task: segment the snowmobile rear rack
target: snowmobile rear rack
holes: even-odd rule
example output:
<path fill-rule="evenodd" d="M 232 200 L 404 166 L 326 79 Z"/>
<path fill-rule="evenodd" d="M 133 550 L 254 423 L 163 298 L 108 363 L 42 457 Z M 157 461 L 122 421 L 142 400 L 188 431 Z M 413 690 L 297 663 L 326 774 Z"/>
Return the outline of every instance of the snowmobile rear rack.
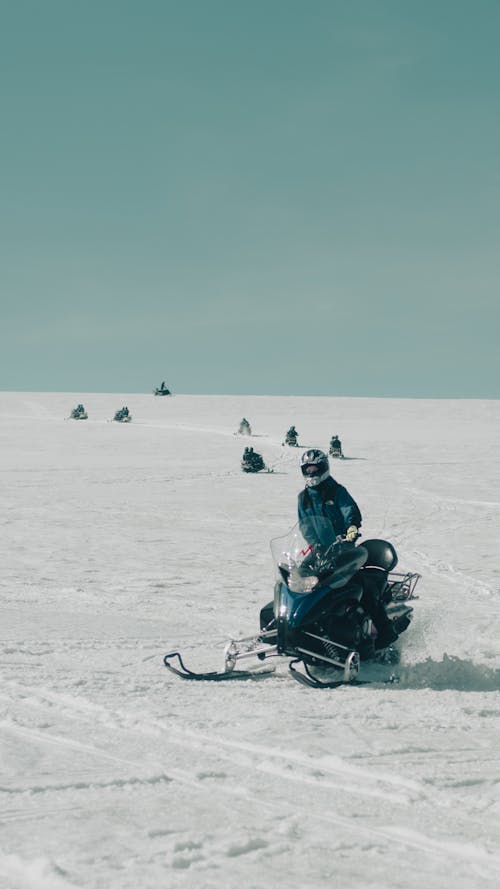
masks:
<path fill-rule="evenodd" d="M 391 594 L 391 600 L 394 602 L 410 600 L 419 597 L 414 595 L 414 590 L 421 576 L 420 574 L 411 572 L 403 573 L 391 571 L 388 577 L 388 590 Z"/>

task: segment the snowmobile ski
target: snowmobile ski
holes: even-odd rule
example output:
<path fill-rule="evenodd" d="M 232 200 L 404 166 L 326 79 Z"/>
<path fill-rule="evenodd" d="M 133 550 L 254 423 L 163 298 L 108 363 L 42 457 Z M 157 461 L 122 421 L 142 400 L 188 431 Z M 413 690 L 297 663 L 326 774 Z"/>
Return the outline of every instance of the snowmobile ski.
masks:
<path fill-rule="evenodd" d="M 298 658 L 289 662 L 289 670 L 293 678 L 300 683 L 312 688 L 321 689 L 334 689 L 342 686 L 357 685 L 355 686 L 371 684 L 367 681 L 345 678 L 329 681 L 324 681 L 312 675 L 306 663 L 302 659 Z M 295 667 L 300 664 L 304 672 L 302 672 Z"/>
<path fill-rule="evenodd" d="M 184 679 L 195 681 L 223 681 L 233 679 L 245 680 L 248 679 L 258 679 L 264 676 L 273 674 L 274 670 L 256 672 L 241 670 L 215 671 L 203 672 L 195 672 L 188 669 L 183 662 L 180 652 L 175 651 L 167 653 L 164 657 L 164 664 L 171 672 Z M 180 667 L 175 667 L 169 660 L 177 658 Z"/>
<path fill-rule="evenodd" d="M 386 679 L 361 680 L 356 678 L 350 679 L 345 678 L 329 681 L 323 681 L 311 674 L 306 663 L 300 659 L 295 659 L 288 663 L 289 670 L 294 679 L 300 683 L 312 688 L 321 689 L 335 689 L 344 686 L 365 686 L 372 685 L 377 686 L 381 684 L 386 685 L 398 685 L 400 681 L 399 675 L 393 673 Z M 304 672 L 296 669 L 298 663 L 303 668 Z"/>

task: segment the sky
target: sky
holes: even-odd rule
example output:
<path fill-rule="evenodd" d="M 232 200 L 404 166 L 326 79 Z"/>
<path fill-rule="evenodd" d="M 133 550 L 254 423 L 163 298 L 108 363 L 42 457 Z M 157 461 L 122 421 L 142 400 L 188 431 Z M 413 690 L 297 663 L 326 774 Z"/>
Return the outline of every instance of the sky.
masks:
<path fill-rule="evenodd" d="M 177 393 L 500 398 L 499 322 L 500 222 L 500 63 L 497 45 L 500 11 L 497 0 L 420 0 L 316 0 L 308 4 L 294 0 L 185 0 L 17 1 L 0 3 L 0 301 L 0 390 L 147 392 L 164 380 Z"/>

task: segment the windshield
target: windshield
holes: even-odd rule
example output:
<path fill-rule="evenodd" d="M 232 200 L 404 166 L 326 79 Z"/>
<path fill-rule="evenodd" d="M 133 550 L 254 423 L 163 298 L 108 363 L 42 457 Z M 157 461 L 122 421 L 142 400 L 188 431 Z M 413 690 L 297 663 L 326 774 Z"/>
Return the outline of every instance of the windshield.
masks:
<path fill-rule="evenodd" d="M 305 528 L 304 523 L 296 524 L 284 537 L 274 538 L 270 543 L 277 579 L 285 583 L 292 592 L 303 593 L 311 592 L 319 584 L 327 583 L 331 589 L 340 588 L 366 563 L 368 552 L 363 546 L 358 546 L 339 537 L 335 538 L 332 542 L 324 544 L 318 541 L 332 539 L 333 535 L 331 523 L 327 518 L 317 518 L 315 522 L 316 537 L 311 539 L 309 535 L 310 528 Z M 307 538 L 303 533 L 307 530 Z"/>
<path fill-rule="evenodd" d="M 340 538 L 336 538 L 330 521 L 322 517 L 315 517 L 312 521 L 314 525 L 314 534 L 310 534 L 311 528 L 298 523 L 285 535 L 271 540 L 270 545 L 273 559 L 278 577 L 283 577 L 282 568 L 289 572 L 293 569 L 300 569 L 301 575 L 322 573 L 333 568 L 339 551 L 339 544 Z"/>

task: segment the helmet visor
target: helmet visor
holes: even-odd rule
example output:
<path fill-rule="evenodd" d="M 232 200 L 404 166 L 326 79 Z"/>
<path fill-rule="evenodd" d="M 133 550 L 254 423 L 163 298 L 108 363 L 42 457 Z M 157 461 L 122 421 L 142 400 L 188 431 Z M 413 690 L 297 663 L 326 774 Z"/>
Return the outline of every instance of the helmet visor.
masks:
<path fill-rule="evenodd" d="M 321 474 L 324 469 L 320 464 L 306 464 L 302 466 L 302 471 L 303 475 L 309 477 L 313 477 Z"/>

